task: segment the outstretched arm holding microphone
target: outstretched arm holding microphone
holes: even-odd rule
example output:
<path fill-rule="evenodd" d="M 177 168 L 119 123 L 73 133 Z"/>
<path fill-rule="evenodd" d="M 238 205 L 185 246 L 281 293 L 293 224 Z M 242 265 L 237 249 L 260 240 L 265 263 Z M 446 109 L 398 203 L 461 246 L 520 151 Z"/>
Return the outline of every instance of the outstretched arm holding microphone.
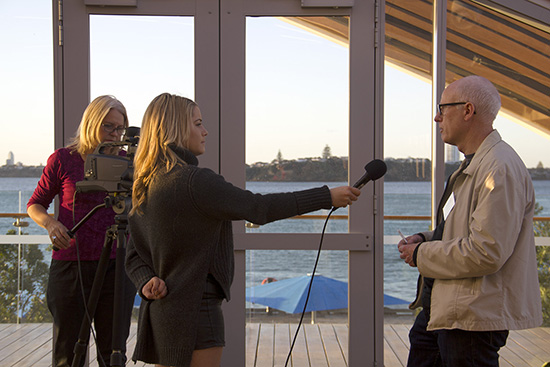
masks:
<path fill-rule="evenodd" d="M 330 189 L 326 186 L 286 193 L 256 194 L 233 185 L 211 169 L 198 167 L 198 156 L 204 153 L 208 132 L 203 123 L 201 111 L 196 103 L 184 97 L 164 93 L 152 100 L 144 115 L 139 143 L 134 162 L 134 181 L 132 197 L 132 211 L 129 217 L 131 238 L 128 244 L 126 270 L 144 300 L 141 304 L 137 343 L 132 359 L 163 366 L 178 365 L 219 366 L 225 341 L 223 315 L 221 305 L 224 299 L 229 300 L 234 267 L 232 221 L 243 220 L 258 224 L 263 224 L 318 210 L 351 205 L 362 194 L 356 187 L 344 186 Z"/>

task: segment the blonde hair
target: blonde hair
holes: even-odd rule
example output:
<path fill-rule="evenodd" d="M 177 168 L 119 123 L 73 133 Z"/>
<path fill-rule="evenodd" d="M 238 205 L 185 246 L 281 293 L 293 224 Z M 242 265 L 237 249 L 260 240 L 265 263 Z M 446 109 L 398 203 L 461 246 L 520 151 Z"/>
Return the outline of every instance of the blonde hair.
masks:
<path fill-rule="evenodd" d="M 124 119 L 124 126 L 128 128 L 128 119 L 126 110 L 123 104 L 113 96 L 109 95 L 103 95 L 96 98 L 88 105 L 83 114 L 80 124 L 74 137 L 67 147 L 73 152 L 77 152 L 83 156 L 92 153 L 97 146 L 101 143 L 100 134 L 101 125 L 105 117 L 111 109 L 115 109 L 123 115 Z"/>
<path fill-rule="evenodd" d="M 197 105 L 194 101 L 187 98 L 167 93 L 163 93 L 152 100 L 144 114 L 140 135 L 140 139 L 134 160 L 134 178 L 132 198 L 132 208 L 130 214 L 136 213 L 141 214 L 140 206 L 146 202 L 148 188 L 156 175 L 162 172 L 168 172 L 177 164 L 186 164 L 167 145 L 172 144 L 182 148 L 187 148 L 191 129 L 191 123 L 194 110 Z"/>

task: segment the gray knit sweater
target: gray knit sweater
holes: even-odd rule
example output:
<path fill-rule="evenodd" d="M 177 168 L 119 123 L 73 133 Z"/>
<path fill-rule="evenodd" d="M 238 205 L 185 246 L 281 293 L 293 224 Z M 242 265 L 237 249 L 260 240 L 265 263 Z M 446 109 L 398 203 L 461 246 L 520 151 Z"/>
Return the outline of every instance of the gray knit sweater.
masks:
<path fill-rule="evenodd" d="M 137 341 L 132 360 L 174 366 L 189 366 L 196 339 L 200 304 L 208 272 L 212 273 L 223 289 L 227 300 L 229 300 L 234 268 L 232 229 L 231 221 L 244 219 L 257 224 L 262 224 L 316 210 L 331 208 L 331 195 L 327 186 L 319 188 L 289 193 L 260 195 L 235 187 L 210 169 L 197 167 L 197 158 L 187 150 L 173 149 L 187 164 L 180 164 L 170 171 L 155 177 L 148 190 L 146 203 L 141 207 L 143 214 L 129 216 L 131 238 L 127 246 L 126 270 L 142 297 L 141 288 L 155 275 L 167 282 L 168 294 L 165 298 L 153 301 L 143 298 L 140 309 Z"/>

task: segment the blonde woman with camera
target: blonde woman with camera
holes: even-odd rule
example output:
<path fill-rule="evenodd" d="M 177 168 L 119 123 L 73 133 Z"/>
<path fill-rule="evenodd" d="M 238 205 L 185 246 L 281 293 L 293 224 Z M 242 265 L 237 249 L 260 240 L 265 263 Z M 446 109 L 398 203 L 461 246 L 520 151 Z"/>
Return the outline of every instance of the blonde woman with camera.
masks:
<path fill-rule="evenodd" d="M 106 231 L 114 222 L 115 212 L 110 208 L 102 208 L 87 220 L 77 232 L 74 239 L 66 233 L 97 205 L 101 204 L 106 196 L 104 192 L 75 193 L 76 183 L 84 179 L 84 165 L 87 155 L 92 153 L 102 143 L 120 141 L 128 126 L 128 119 L 125 106 L 113 96 L 105 95 L 96 98 L 86 108 L 74 139 L 68 146 L 56 150 L 49 158 L 36 188 L 27 205 L 27 212 L 36 223 L 47 230 L 53 246 L 52 257 L 47 292 L 47 303 L 53 318 L 55 333 L 53 356 L 55 367 L 71 365 L 73 358 L 73 350 L 79 338 L 79 332 L 85 313 L 85 307 L 79 275 L 79 268 L 82 275 L 82 284 L 87 302 L 103 247 Z M 98 360 L 103 359 L 106 366 L 110 366 L 110 357 L 112 349 L 112 337 L 115 267 L 115 246 L 113 246 L 109 264 L 95 314 L 89 316 L 93 318 L 97 338 Z M 135 289 L 126 277 L 124 301 L 124 307 L 126 314 L 122 320 L 124 340 L 128 337 Z M 60 199 L 57 219 L 48 215 L 47 210 L 56 196 Z M 124 155 L 124 151 L 112 150 L 108 153 Z"/>

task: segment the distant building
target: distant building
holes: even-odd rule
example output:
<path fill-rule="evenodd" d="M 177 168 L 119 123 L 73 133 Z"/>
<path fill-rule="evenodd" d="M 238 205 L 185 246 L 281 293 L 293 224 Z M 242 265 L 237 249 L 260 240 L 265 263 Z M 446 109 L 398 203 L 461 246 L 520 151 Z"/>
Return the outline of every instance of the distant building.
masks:
<path fill-rule="evenodd" d="M 8 159 L 6 161 L 6 165 L 9 166 L 13 166 L 15 161 L 14 160 L 14 156 L 13 152 L 10 151 L 8 154 Z"/>
<path fill-rule="evenodd" d="M 460 153 L 457 147 L 453 145 L 447 144 L 445 144 L 445 162 L 458 162 L 461 160 Z"/>

